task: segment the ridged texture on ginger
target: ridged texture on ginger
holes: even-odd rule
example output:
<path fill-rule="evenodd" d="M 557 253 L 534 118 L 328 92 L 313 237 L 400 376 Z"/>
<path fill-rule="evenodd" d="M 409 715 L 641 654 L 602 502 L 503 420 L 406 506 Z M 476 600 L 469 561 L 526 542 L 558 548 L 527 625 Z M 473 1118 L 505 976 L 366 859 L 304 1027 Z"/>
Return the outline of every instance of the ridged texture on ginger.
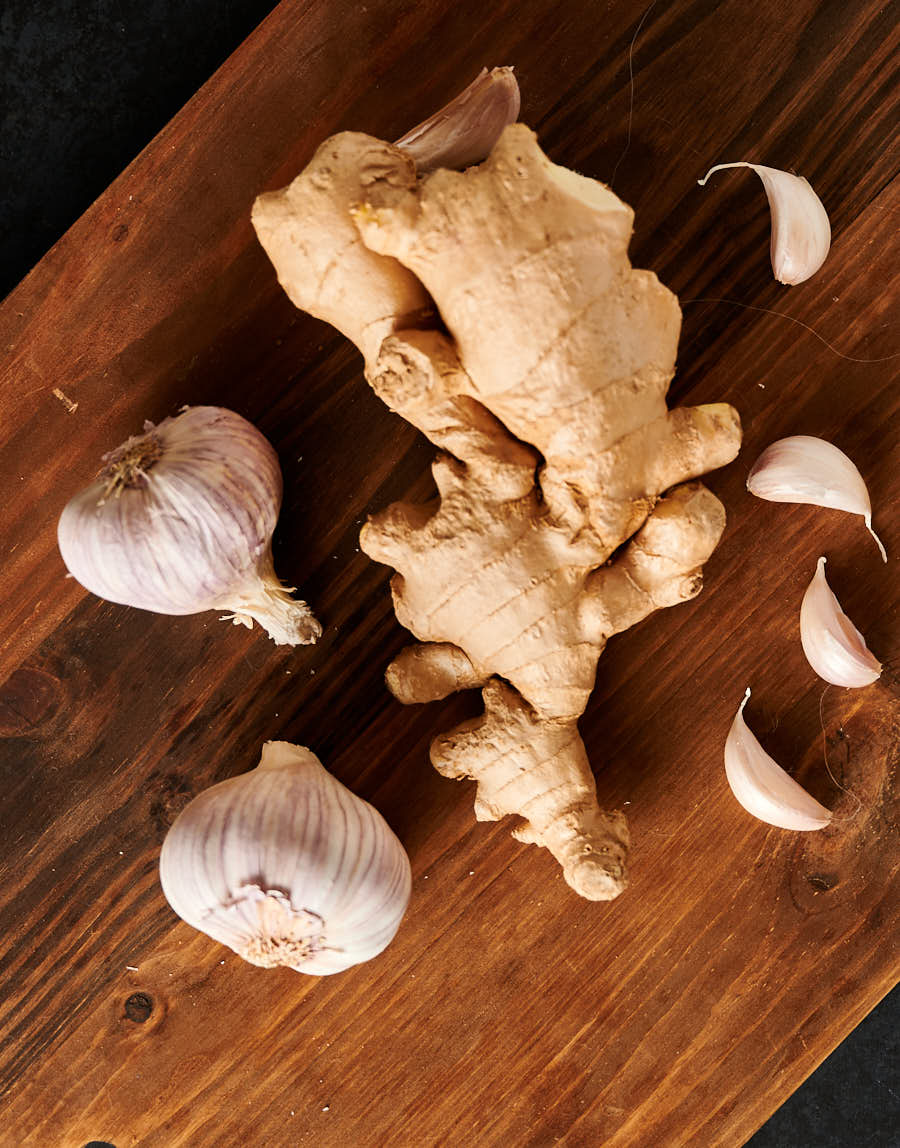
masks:
<path fill-rule="evenodd" d="M 606 640 L 657 609 L 692 598 L 701 588 L 701 569 L 724 529 L 724 512 L 716 497 L 693 479 L 733 459 L 740 445 L 739 419 L 725 403 L 669 411 L 664 398 L 673 373 L 681 315 L 675 298 L 650 272 L 631 269 L 627 254 L 633 214 L 607 187 L 550 163 L 528 127 L 507 126 L 486 162 L 460 173 L 441 169 L 420 179 L 398 149 L 361 136 L 340 136 L 322 146 L 342 154 L 340 190 L 323 180 L 318 157 L 277 202 L 315 203 L 306 212 L 283 217 L 278 244 L 271 241 L 272 196 L 258 200 L 253 223 L 294 300 L 351 335 L 365 355 L 367 380 L 386 403 L 441 448 L 433 468 L 440 500 L 425 507 L 398 502 L 372 518 L 360 534 L 363 551 L 397 570 L 391 585 L 398 619 L 419 639 L 387 668 L 388 685 L 404 703 L 429 701 L 463 688 L 483 687 L 484 715 L 434 740 L 431 760 L 444 775 L 477 780 L 476 817 L 517 816 L 516 838 L 545 846 L 557 858 L 571 887 L 588 899 L 609 899 L 625 888 L 628 835 L 623 816 L 599 810 L 593 776 L 577 729 Z M 339 294 L 350 300 L 358 277 L 382 340 L 375 354 L 369 320 L 354 337 L 352 319 L 334 315 L 335 279 L 347 278 Z M 391 285 L 378 304 L 370 303 L 376 275 Z M 447 330 L 426 320 L 430 301 Z M 404 277 L 410 275 L 423 294 L 417 299 Z M 347 214 L 357 230 L 348 249 Z M 405 324 L 412 300 L 417 320 Z M 340 221 L 322 226 L 331 211 Z"/>

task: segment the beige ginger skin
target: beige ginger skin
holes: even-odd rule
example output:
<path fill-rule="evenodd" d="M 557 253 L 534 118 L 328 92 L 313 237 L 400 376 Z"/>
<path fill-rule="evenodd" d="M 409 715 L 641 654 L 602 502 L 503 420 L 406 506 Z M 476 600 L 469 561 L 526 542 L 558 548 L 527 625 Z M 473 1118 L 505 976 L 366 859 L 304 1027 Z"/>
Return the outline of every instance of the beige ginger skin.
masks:
<path fill-rule="evenodd" d="M 465 688 L 483 687 L 484 715 L 434 739 L 431 761 L 444 776 L 476 779 L 478 819 L 519 818 L 513 835 L 549 849 L 573 890 L 592 900 L 612 899 L 625 888 L 628 833 L 623 814 L 599 809 L 593 775 L 576 725 L 594 684 L 597 661 L 608 639 L 659 608 L 687 600 L 700 592 L 702 566 L 719 540 L 726 521 L 721 503 L 694 478 L 733 460 L 740 446 L 739 416 L 726 403 L 668 410 L 665 398 L 674 370 L 681 314 L 676 299 L 651 272 L 633 269 L 627 257 L 633 214 L 607 187 L 550 163 L 527 126 L 508 125 L 485 162 L 461 172 L 440 169 L 421 177 L 403 149 L 352 132 L 330 138 L 289 188 L 258 197 L 252 221 L 287 293 L 297 306 L 332 323 L 361 349 L 368 381 L 383 400 L 441 449 L 432 468 L 440 498 L 424 507 L 399 502 L 371 518 L 361 533 L 361 549 L 397 570 L 391 585 L 398 619 L 418 639 L 387 668 L 387 685 L 403 703 L 426 702 Z"/>

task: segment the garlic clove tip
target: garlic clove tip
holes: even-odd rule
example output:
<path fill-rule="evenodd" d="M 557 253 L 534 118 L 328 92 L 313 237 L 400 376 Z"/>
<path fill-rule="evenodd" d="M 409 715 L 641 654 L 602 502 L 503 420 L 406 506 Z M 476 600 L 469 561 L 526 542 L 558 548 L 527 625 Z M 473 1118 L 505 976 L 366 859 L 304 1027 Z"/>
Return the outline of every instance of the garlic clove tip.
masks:
<path fill-rule="evenodd" d="M 887 563 L 888 559 L 886 550 L 881 540 L 873 528 L 872 521 L 871 511 L 867 511 L 864 515 L 864 521 L 867 529 L 876 543 L 883 561 Z"/>

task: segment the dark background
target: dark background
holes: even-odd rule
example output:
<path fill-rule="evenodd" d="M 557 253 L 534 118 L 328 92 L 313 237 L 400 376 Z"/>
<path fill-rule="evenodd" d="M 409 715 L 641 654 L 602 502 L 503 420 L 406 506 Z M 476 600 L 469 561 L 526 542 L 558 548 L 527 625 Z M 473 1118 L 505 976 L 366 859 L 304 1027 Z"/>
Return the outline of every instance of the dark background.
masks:
<path fill-rule="evenodd" d="M 107 0 L 0 0 L 0 297 L 5 297 L 54 243 L 274 7 L 270 0 L 146 0 L 142 3 Z M 900 990 L 894 991 L 748 1143 L 752 1148 L 886 1148 L 900 1147 L 900 1081 L 897 1074 Z M 682 1146 L 640 1145 L 635 1148 L 678 1148 Z"/>

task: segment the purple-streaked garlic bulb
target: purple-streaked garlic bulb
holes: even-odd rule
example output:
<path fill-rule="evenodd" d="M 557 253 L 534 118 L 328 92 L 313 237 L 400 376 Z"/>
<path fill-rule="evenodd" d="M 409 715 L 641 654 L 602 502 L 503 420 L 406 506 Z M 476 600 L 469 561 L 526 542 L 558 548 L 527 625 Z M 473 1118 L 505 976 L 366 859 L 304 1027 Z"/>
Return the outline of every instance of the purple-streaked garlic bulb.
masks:
<path fill-rule="evenodd" d="M 89 591 L 110 601 L 168 615 L 192 614 L 210 610 L 230 611 L 226 619 L 250 627 L 255 619 L 278 644 L 315 643 L 322 629 L 305 603 L 294 599 L 274 574 L 271 542 L 281 504 L 282 478 L 277 455 L 270 443 L 250 422 L 228 409 L 198 405 L 158 424 L 145 423 L 144 432 L 103 457 L 105 465 L 93 483 L 70 500 L 58 523 L 58 545 L 69 572 Z"/>
<path fill-rule="evenodd" d="M 396 935 L 411 893 L 411 870 L 405 849 L 380 814 L 329 774 L 310 750 L 287 742 L 273 741 L 264 744 L 259 765 L 248 773 L 220 783 L 201 793 L 182 811 L 167 834 L 161 851 L 160 874 L 163 891 L 173 910 L 190 925 L 234 950 L 244 960 L 261 967 L 285 966 L 312 975 L 333 974 L 377 956 Z"/>

